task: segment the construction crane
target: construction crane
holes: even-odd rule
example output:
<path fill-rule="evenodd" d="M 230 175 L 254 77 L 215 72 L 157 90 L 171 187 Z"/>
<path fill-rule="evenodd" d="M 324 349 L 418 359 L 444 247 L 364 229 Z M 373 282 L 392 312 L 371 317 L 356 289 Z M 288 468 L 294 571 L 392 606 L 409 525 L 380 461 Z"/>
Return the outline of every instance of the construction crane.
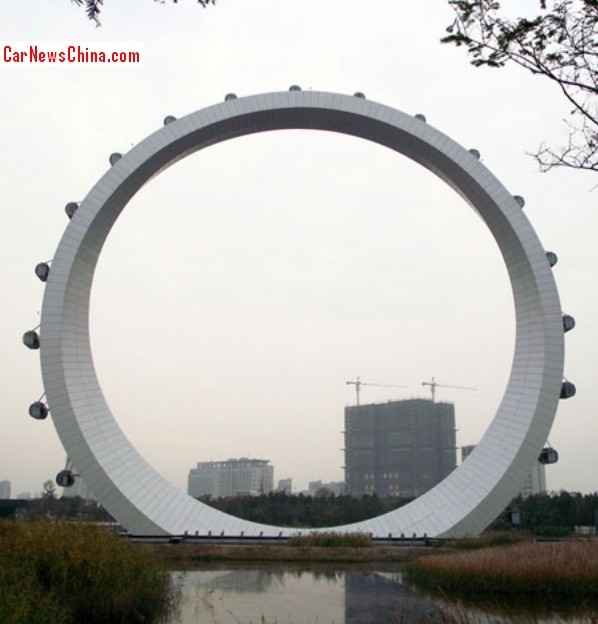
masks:
<path fill-rule="evenodd" d="M 432 399 L 432 402 L 435 402 L 436 390 L 437 387 L 456 389 L 464 390 L 477 391 L 477 388 L 458 386 L 446 385 L 438 384 L 433 376 L 431 382 L 422 382 L 422 386 L 430 386 Z"/>
<path fill-rule="evenodd" d="M 401 388 L 405 388 L 406 386 L 401 385 L 372 383 L 361 381 L 358 375 L 355 381 L 346 381 L 346 385 L 355 385 L 356 395 L 356 405 L 359 406 L 360 404 L 360 392 L 361 386 L 367 385 L 369 386 L 388 387 Z"/>

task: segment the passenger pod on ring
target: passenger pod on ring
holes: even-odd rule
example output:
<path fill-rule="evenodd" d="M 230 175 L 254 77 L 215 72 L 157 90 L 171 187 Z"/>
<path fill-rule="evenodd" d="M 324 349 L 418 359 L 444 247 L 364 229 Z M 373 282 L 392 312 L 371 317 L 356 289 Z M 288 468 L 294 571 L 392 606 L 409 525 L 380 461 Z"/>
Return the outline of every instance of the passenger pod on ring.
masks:
<path fill-rule="evenodd" d="M 552 464 L 557 462 L 559 458 L 558 453 L 554 448 L 550 447 L 546 447 L 542 449 L 542 450 L 538 459 L 539 463 L 544 465 L 548 464 Z"/>

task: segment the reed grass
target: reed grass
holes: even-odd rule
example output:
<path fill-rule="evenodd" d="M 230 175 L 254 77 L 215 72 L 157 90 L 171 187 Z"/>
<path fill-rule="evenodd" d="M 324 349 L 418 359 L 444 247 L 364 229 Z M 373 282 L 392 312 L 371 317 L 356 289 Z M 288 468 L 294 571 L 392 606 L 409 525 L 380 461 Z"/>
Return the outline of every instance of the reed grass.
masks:
<path fill-rule="evenodd" d="M 536 600 L 568 600 L 595 601 L 598 596 L 598 540 L 549 543 L 525 543 L 502 547 L 427 556 L 407 563 L 405 573 L 408 582 L 425 589 L 448 596 L 484 598 L 493 597 L 503 599 L 513 598 Z"/>
<path fill-rule="evenodd" d="M 175 593 L 169 574 L 140 551 L 103 528 L 83 523 L 55 523 L 48 521 L 0 523 L 0 584 L 2 596 L 0 603 L 0 623 L 8 624 L 147 624 L 157 621 L 175 606 Z"/>

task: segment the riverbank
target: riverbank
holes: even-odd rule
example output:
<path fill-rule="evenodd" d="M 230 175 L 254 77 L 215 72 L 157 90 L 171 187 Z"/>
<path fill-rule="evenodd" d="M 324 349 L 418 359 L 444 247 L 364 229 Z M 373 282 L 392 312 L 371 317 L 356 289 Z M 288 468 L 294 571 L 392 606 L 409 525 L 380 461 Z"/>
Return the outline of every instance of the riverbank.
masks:
<path fill-rule="evenodd" d="M 199 543 L 137 543 L 136 547 L 149 554 L 155 559 L 171 567 L 175 565 L 184 567 L 206 562 L 278 562 L 291 563 L 295 562 L 359 564 L 376 566 L 385 563 L 401 563 L 432 554 L 437 554 L 439 549 L 425 546 L 409 545 L 373 546 L 365 548 L 337 547 L 292 546 L 285 544 L 269 545 L 271 544 L 258 545 Z"/>

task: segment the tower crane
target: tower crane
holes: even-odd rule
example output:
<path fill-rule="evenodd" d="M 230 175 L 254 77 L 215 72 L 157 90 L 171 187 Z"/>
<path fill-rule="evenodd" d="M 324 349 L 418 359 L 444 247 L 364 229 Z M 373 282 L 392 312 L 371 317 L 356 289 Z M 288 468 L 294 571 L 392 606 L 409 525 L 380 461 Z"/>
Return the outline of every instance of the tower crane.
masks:
<path fill-rule="evenodd" d="M 436 382 L 433 376 L 431 382 L 422 382 L 422 386 L 430 386 L 432 399 L 432 402 L 435 402 L 436 390 L 437 387 L 456 389 L 464 390 L 477 391 L 477 388 L 467 387 L 461 386 L 443 385 Z"/>
<path fill-rule="evenodd" d="M 370 386 L 387 387 L 401 388 L 405 388 L 406 386 L 401 385 L 372 383 L 361 381 L 359 376 L 357 376 L 355 381 L 346 381 L 346 385 L 355 385 L 356 395 L 356 405 L 359 406 L 360 404 L 360 391 L 361 387 L 366 385 Z"/>

